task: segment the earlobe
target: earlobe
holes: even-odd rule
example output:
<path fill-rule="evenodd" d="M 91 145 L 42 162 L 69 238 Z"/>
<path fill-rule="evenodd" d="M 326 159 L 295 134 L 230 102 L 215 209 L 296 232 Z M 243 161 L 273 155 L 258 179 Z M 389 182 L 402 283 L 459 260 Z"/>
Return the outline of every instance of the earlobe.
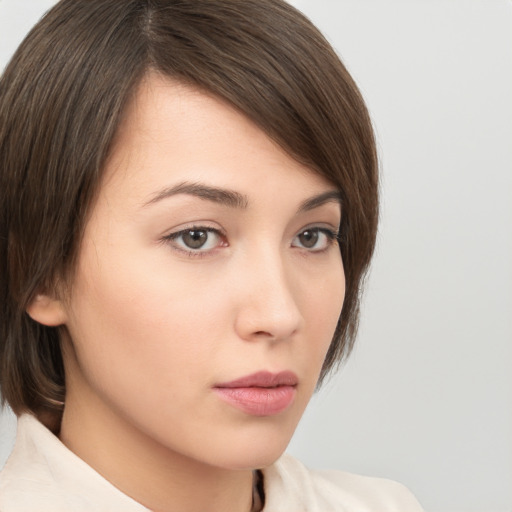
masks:
<path fill-rule="evenodd" d="M 54 327 L 65 324 L 67 320 L 67 316 L 61 301 L 44 294 L 37 294 L 26 309 L 27 314 L 35 321 L 46 326 Z"/>

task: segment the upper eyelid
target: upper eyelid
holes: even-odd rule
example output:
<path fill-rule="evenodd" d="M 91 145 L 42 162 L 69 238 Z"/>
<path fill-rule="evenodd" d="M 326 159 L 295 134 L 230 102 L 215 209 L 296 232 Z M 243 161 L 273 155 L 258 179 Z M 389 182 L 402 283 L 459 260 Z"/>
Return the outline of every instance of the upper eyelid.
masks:
<path fill-rule="evenodd" d="M 338 240 L 339 240 L 340 236 L 340 234 L 339 230 L 328 227 L 312 226 L 300 230 L 295 236 L 294 238 L 295 238 L 301 234 L 309 230 L 317 230 L 322 233 L 326 234 L 326 235 Z"/>
<path fill-rule="evenodd" d="M 321 231 L 327 231 L 334 234 L 339 237 L 340 233 L 340 225 L 336 226 L 330 223 L 322 222 L 318 222 L 316 223 L 312 223 L 301 228 L 296 234 L 299 234 L 310 229 L 317 229 Z"/>
<path fill-rule="evenodd" d="M 176 236 L 185 232 L 192 230 L 201 230 L 214 232 L 225 236 L 225 231 L 224 229 L 206 224 L 198 223 L 192 223 L 194 224 L 186 225 L 183 227 L 175 228 L 166 235 L 164 236 L 167 237 Z M 339 236 L 339 227 L 336 227 L 330 223 L 319 222 L 317 223 L 312 223 L 302 227 L 299 230 L 295 231 L 295 236 L 309 229 L 316 229 L 331 232 Z"/>
<path fill-rule="evenodd" d="M 200 230 L 218 233 L 220 234 L 224 231 L 220 229 L 215 227 L 203 225 L 190 225 L 192 226 L 187 226 L 183 228 L 176 229 L 170 232 L 167 236 L 172 236 L 179 235 L 188 231 L 193 231 L 195 230 L 200 231 Z"/>
<path fill-rule="evenodd" d="M 161 240 L 163 242 L 170 241 L 174 241 L 180 238 L 184 234 L 190 231 L 204 231 L 215 234 L 221 241 L 228 239 L 222 230 L 215 228 L 203 226 L 192 226 L 186 228 L 180 229 L 172 232 L 164 236 Z M 205 250 L 189 248 L 188 249 L 177 246 L 177 250 L 188 251 L 192 253 L 207 253 L 214 250 L 215 248 Z"/>
<path fill-rule="evenodd" d="M 163 244 L 169 245 L 172 249 L 178 253 L 184 254 L 188 257 L 195 258 L 206 257 L 214 252 L 219 246 L 208 249 L 197 248 L 197 249 L 180 246 L 176 241 L 182 235 L 188 231 L 197 230 L 201 230 L 213 233 L 221 240 L 226 237 L 220 229 L 205 226 L 196 225 L 178 229 L 177 229 L 162 237 L 159 241 Z"/>
<path fill-rule="evenodd" d="M 203 221 L 201 222 L 196 222 L 188 224 L 183 224 L 182 227 L 174 228 L 165 235 L 164 238 L 178 235 L 191 230 L 202 230 L 214 232 L 226 236 L 226 231 L 220 227 L 210 225 L 209 223 L 214 221 Z M 340 232 L 340 225 L 336 226 L 334 224 L 327 222 L 313 222 L 306 225 L 295 231 L 295 236 L 309 229 L 315 229 L 324 230 L 335 233 L 338 236 Z"/>
<path fill-rule="evenodd" d="M 182 233 L 192 230 L 202 230 L 214 232 L 225 236 L 225 229 L 209 224 L 210 221 L 203 221 L 201 222 L 193 222 L 189 224 L 183 224 L 180 226 L 166 231 L 167 234 L 162 237 L 167 238 L 172 236 L 176 236 Z"/>

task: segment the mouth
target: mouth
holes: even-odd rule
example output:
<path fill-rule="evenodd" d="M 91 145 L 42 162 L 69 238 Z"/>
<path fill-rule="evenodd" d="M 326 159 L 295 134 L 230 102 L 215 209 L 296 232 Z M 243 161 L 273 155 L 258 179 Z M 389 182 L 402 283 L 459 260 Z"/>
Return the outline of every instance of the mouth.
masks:
<path fill-rule="evenodd" d="M 293 372 L 287 371 L 276 373 L 262 371 L 228 382 L 215 385 L 213 389 L 222 400 L 245 413 L 254 416 L 269 416 L 279 414 L 288 408 L 294 400 L 298 383 L 298 378 Z"/>

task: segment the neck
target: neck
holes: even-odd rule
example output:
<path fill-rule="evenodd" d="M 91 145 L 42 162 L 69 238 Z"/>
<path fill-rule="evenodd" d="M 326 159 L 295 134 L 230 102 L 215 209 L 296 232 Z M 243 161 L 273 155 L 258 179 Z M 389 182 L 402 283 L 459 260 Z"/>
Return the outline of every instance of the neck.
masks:
<path fill-rule="evenodd" d="M 69 387 L 60 432 L 61 442 L 120 490 L 154 512 L 220 512 L 231 511 L 250 512 L 252 505 L 253 473 L 249 470 L 228 470 L 204 464 L 175 452 L 160 444 L 131 423 L 120 417 L 105 404 L 92 402 L 84 397 L 75 397 Z"/>

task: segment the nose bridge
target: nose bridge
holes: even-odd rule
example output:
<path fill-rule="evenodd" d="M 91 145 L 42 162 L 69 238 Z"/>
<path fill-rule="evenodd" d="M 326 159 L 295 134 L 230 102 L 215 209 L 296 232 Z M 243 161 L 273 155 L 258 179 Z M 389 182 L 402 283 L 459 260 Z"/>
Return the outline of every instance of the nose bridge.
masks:
<path fill-rule="evenodd" d="M 278 247 L 274 247 L 269 244 L 261 245 L 257 251 L 251 251 L 251 256 L 245 259 L 242 283 L 242 295 L 238 312 L 237 325 L 239 330 L 243 337 L 265 336 L 278 340 L 289 338 L 300 326 L 302 318 L 298 300 L 298 289 L 293 270 L 286 258 L 286 254 Z"/>

